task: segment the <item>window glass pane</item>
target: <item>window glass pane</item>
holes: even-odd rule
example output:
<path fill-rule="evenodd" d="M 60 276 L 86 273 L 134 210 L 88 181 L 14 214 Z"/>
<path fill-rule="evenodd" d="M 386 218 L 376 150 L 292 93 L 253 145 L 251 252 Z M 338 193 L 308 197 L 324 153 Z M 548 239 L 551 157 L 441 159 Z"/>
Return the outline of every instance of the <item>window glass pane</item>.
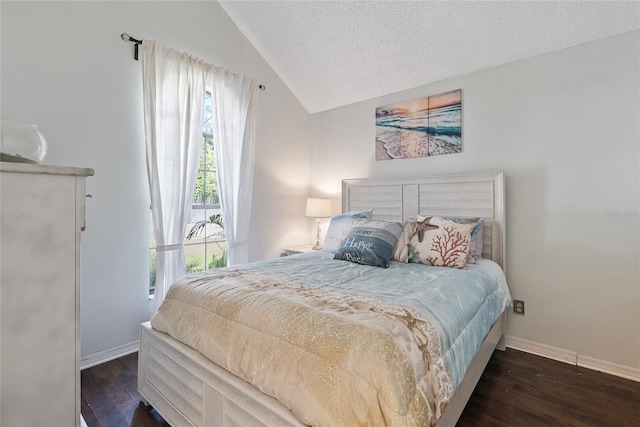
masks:
<path fill-rule="evenodd" d="M 227 255 L 226 240 L 221 240 L 211 243 L 207 243 L 207 268 L 210 269 L 225 267 L 227 266 Z"/>
<path fill-rule="evenodd" d="M 186 274 L 189 274 L 205 270 L 205 244 L 189 244 L 184 247 L 185 252 L 186 268 Z"/>
<path fill-rule="evenodd" d="M 154 294 L 156 282 L 156 275 L 157 257 L 156 248 L 150 249 L 149 276 L 149 294 L 152 295 Z"/>
<path fill-rule="evenodd" d="M 150 238 L 150 242 L 149 247 L 151 248 L 155 248 L 156 246 L 155 236 L 154 231 L 154 226 L 153 217 L 150 209 L 150 218 L 149 222 L 150 228 L 149 232 Z"/>
<path fill-rule="evenodd" d="M 212 98 L 210 92 L 206 92 L 204 102 L 204 114 L 203 133 L 206 135 L 213 135 L 213 122 L 212 117 L 213 119 L 212 108 Z"/>
<path fill-rule="evenodd" d="M 154 295 L 156 282 L 157 257 L 156 248 L 156 244 L 154 232 L 154 224 L 152 214 L 150 208 L 150 218 L 149 223 L 150 227 L 149 232 L 150 238 L 149 249 L 149 296 Z"/>
<path fill-rule="evenodd" d="M 219 204 L 219 199 L 217 178 L 216 171 L 216 161 L 213 140 L 207 137 L 203 139 L 203 145 L 201 153 L 200 162 L 194 192 L 193 204 Z"/>
<path fill-rule="evenodd" d="M 225 240 L 224 227 L 220 208 L 206 208 L 206 213 L 209 224 L 206 235 L 207 241 L 220 240 Z"/>
<path fill-rule="evenodd" d="M 216 170 L 216 160 L 213 141 L 213 118 L 211 93 L 206 92 L 205 97 L 202 148 L 199 166 L 194 191 L 192 211 L 185 233 L 184 246 L 187 274 L 213 268 L 226 267 L 226 242 L 221 215 L 219 194 Z M 156 245 L 153 229 L 153 223 L 151 219 L 150 224 L 150 296 L 154 292 L 156 276 Z"/>
<path fill-rule="evenodd" d="M 208 221 L 206 214 L 206 209 L 201 205 L 193 205 L 191 212 L 191 216 L 187 225 L 184 243 L 185 245 L 199 243 L 204 243 L 205 233 L 205 228 Z"/>

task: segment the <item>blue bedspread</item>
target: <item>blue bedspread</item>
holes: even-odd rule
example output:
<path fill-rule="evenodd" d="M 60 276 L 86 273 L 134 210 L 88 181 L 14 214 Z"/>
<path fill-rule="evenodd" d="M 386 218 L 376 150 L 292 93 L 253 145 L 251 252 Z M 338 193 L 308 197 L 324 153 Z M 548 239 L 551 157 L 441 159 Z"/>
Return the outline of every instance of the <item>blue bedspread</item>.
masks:
<path fill-rule="evenodd" d="M 497 264 L 489 260 L 479 260 L 477 264 L 471 264 L 464 270 L 442 267 L 434 267 L 418 264 L 391 262 L 388 269 L 360 265 L 346 261 L 334 260 L 332 253 L 318 251 L 248 264 L 243 267 L 251 271 L 267 274 L 271 277 L 360 296 L 407 305 L 428 320 L 440 333 L 444 353 L 449 363 L 454 387 L 458 386 L 482 342 L 494 323 L 510 303 L 511 298 L 504 274 Z"/>

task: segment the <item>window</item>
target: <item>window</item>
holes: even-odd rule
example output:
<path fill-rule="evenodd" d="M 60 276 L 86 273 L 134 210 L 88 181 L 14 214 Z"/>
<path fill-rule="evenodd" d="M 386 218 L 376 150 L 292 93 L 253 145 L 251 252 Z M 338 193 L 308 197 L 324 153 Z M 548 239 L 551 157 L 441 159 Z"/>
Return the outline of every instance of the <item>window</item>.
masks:
<path fill-rule="evenodd" d="M 192 210 L 184 241 L 184 245 L 187 274 L 226 266 L 227 252 L 226 242 L 219 199 L 219 189 L 217 179 L 215 153 L 213 142 L 212 103 L 211 95 L 208 91 L 205 95 L 203 134 L 200 160 L 194 193 Z M 151 219 L 150 237 L 150 295 L 153 295 L 155 288 L 156 266 L 156 246 L 154 238 L 153 223 Z"/>

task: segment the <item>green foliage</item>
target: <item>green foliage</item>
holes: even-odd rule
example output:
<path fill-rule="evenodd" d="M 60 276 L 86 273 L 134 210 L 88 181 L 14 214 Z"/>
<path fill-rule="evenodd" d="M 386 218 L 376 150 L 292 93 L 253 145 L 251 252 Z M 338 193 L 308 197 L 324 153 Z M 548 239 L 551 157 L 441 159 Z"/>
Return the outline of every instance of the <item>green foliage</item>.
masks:
<path fill-rule="evenodd" d="M 203 149 L 204 151 L 200 157 L 200 163 L 194 193 L 194 203 L 199 204 L 219 204 L 219 198 L 217 178 L 215 153 L 212 138 L 204 137 Z"/>
<path fill-rule="evenodd" d="M 215 224 L 219 225 L 222 228 L 224 228 L 222 217 L 222 215 L 220 214 L 214 214 L 209 217 L 209 222 Z"/>
<path fill-rule="evenodd" d="M 197 272 L 203 271 L 203 257 L 198 255 L 192 255 L 186 257 L 186 274 L 189 274 Z M 214 255 L 208 265 L 208 269 L 212 269 L 219 268 L 227 266 L 227 251 L 225 250 L 220 254 L 218 256 Z"/>
<path fill-rule="evenodd" d="M 149 285 L 150 289 L 155 289 L 156 281 L 157 259 L 157 254 L 156 250 L 152 250 L 152 252 L 150 256 L 150 264 Z"/>
<path fill-rule="evenodd" d="M 191 256 L 187 256 L 186 259 L 186 274 L 189 274 L 201 271 L 203 270 L 202 263 L 202 257 L 195 255 Z"/>
<path fill-rule="evenodd" d="M 205 135 L 202 141 L 203 145 L 194 192 L 193 203 L 203 205 L 220 205 L 216 167 L 216 160 L 213 141 L 211 137 L 212 131 L 211 94 L 207 92 L 205 96 L 205 121 L 203 128 Z M 191 229 L 186 238 L 191 239 L 206 227 L 207 223 L 217 224 L 223 228 L 222 215 L 216 214 L 210 216 L 208 221 L 198 221 Z M 186 274 L 202 271 L 206 262 L 202 256 L 196 255 L 186 255 Z M 157 256 L 155 249 L 151 247 L 149 283 L 150 290 L 154 289 L 156 284 Z M 225 249 L 219 256 L 214 255 L 209 264 L 208 269 L 223 267 L 227 265 L 227 253 Z"/>
<path fill-rule="evenodd" d="M 211 269 L 226 267 L 227 265 L 227 251 L 225 250 L 217 257 L 214 255 L 211 262 L 209 264 L 208 268 Z"/>
<path fill-rule="evenodd" d="M 190 240 L 199 234 L 201 230 L 205 229 L 205 228 L 208 223 L 216 224 L 223 228 L 224 228 L 221 214 L 214 214 L 210 216 L 208 221 L 199 221 L 194 224 L 187 234 L 186 239 Z"/>

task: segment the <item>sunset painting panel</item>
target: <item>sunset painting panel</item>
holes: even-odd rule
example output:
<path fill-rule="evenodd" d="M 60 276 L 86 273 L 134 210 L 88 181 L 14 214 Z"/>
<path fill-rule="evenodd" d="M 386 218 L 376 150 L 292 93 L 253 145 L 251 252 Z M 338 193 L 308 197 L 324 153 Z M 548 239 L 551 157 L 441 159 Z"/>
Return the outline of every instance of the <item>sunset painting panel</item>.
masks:
<path fill-rule="evenodd" d="M 400 159 L 431 156 L 443 154 L 460 153 L 462 149 L 461 128 L 461 89 L 440 94 L 376 108 L 376 160 Z"/>

